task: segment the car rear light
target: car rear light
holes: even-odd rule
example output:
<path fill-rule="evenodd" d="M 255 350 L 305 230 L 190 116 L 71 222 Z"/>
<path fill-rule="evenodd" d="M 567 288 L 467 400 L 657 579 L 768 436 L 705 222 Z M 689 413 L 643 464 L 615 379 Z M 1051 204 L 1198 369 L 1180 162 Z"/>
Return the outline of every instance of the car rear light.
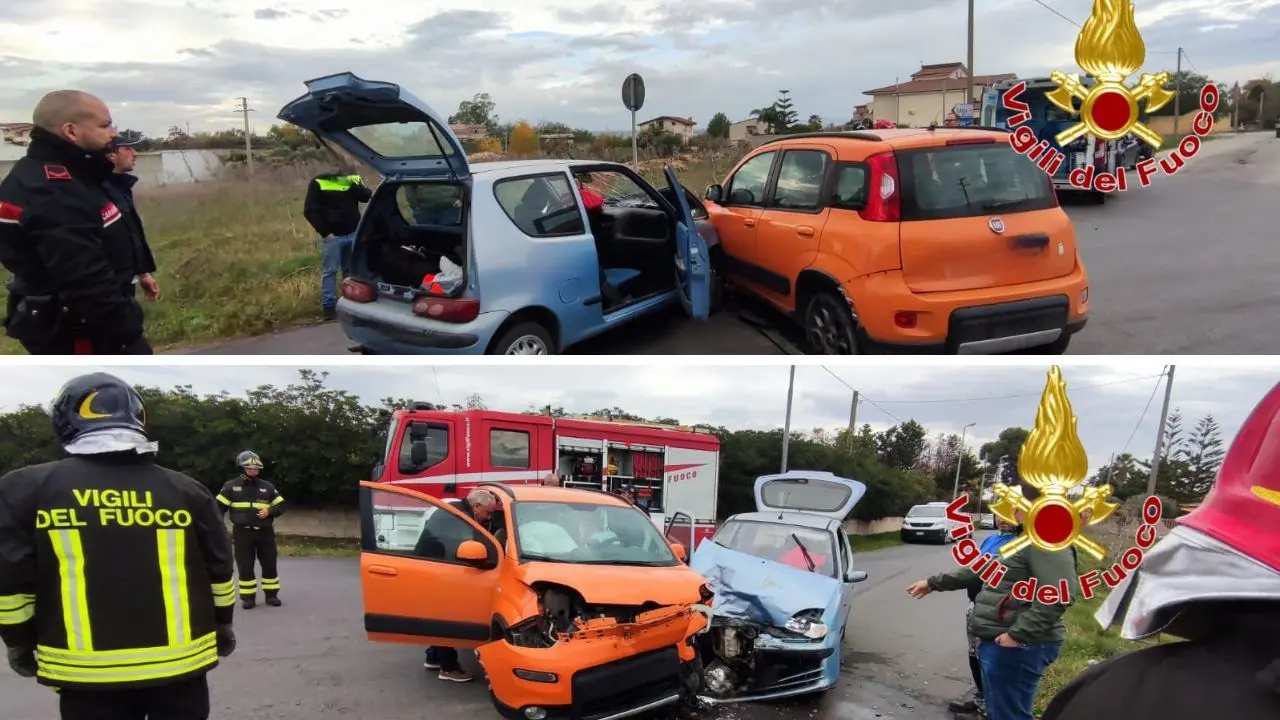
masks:
<path fill-rule="evenodd" d="M 894 320 L 896 326 L 903 329 L 913 329 L 917 326 L 918 320 L 918 315 L 914 312 L 904 312 L 895 313 Z"/>
<path fill-rule="evenodd" d="M 427 318 L 452 323 L 464 323 L 474 321 L 479 314 L 480 304 L 478 299 L 457 298 L 459 299 L 426 297 L 414 302 L 412 311 L 416 315 Z"/>
<path fill-rule="evenodd" d="M 858 213 L 862 219 L 875 222 L 898 222 L 901 217 L 899 184 L 895 156 L 891 151 L 870 156 L 866 160 L 870 177 L 868 199 L 866 206 Z"/>
<path fill-rule="evenodd" d="M 343 297 L 354 302 L 365 303 L 375 302 L 377 296 L 377 290 L 372 284 L 349 278 L 343 280 L 341 288 Z"/>
<path fill-rule="evenodd" d="M 949 146 L 961 145 L 984 144 L 992 144 L 996 142 L 995 138 L 979 136 L 980 137 L 968 137 L 948 139 L 945 144 Z"/>

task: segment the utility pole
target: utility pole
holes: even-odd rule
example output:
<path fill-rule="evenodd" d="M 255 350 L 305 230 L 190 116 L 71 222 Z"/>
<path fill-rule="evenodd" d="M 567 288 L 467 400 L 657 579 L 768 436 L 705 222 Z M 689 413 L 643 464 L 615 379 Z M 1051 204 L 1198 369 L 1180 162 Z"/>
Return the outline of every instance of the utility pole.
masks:
<path fill-rule="evenodd" d="M 965 448 L 964 441 L 968 428 L 977 425 L 972 422 L 962 427 L 962 434 L 958 450 L 956 464 L 956 470 L 952 496 L 953 500 L 958 496 L 958 488 L 962 465 L 965 453 Z"/>
<path fill-rule="evenodd" d="M 794 388 L 795 367 L 793 364 L 790 368 L 790 373 L 786 407 L 783 442 L 782 447 L 781 472 L 786 473 L 788 469 L 788 457 L 792 408 Z"/>
<path fill-rule="evenodd" d="M 968 0 L 968 22 L 967 45 L 967 70 L 966 82 L 969 90 L 966 94 L 967 99 L 971 104 L 976 98 L 976 94 L 974 86 L 974 42 L 975 20 L 975 0 Z"/>
<path fill-rule="evenodd" d="M 248 113 L 254 111 L 249 105 L 247 97 L 239 97 L 241 105 L 235 109 L 243 115 L 243 120 L 247 169 L 250 175 L 253 173 L 253 164 L 251 140 L 251 136 Z"/>
<path fill-rule="evenodd" d="M 1181 73 L 1183 50 L 1180 46 L 1177 51 L 1177 58 L 1175 76 L 1175 91 L 1174 106 L 1173 133 L 1175 137 L 1178 135 L 1180 116 L 1180 101 L 1182 89 L 1182 77 Z"/>
<path fill-rule="evenodd" d="M 1171 397 L 1172 384 L 1174 377 L 1175 366 L 1169 365 L 1166 371 L 1166 387 L 1151 467 L 1147 488 L 1147 495 L 1155 494 L 1165 430 Z"/>
<path fill-rule="evenodd" d="M 860 394 L 858 390 L 853 390 L 848 429 L 848 444 L 850 453 L 852 453 L 854 446 L 854 439 L 857 429 L 857 413 L 860 400 L 859 399 Z"/>

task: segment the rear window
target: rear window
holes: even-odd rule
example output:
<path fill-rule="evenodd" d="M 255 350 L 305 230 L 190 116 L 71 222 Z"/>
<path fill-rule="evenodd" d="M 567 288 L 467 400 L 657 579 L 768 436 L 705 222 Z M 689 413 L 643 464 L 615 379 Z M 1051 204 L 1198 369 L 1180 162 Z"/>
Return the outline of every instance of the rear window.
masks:
<path fill-rule="evenodd" d="M 1052 208 L 1055 203 L 1050 181 L 1046 174 L 1030 160 L 1014 151 L 1007 143 L 964 145 L 901 151 L 896 155 L 903 188 L 902 220 L 931 220 L 983 216 L 1000 213 L 1022 212 Z"/>
<path fill-rule="evenodd" d="M 426 123 L 416 122 L 404 123 L 379 123 L 352 128 L 350 132 L 355 138 L 382 157 L 425 157 L 453 155 L 453 146 L 442 136 L 441 131 Z"/>
<path fill-rule="evenodd" d="M 773 508 L 801 511 L 818 512 L 833 512 L 840 509 L 849 499 L 853 490 L 847 485 L 806 478 L 783 479 L 766 482 L 761 489 L 761 498 L 766 506 Z"/>

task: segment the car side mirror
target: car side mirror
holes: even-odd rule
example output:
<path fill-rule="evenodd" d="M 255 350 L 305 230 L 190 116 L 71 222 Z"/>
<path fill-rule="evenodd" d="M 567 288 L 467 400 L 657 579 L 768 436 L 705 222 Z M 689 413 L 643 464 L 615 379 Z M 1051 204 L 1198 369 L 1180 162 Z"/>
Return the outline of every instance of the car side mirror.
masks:
<path fill-rule="evenodd" d="M 854 570 L 846 571 L 845 580 L 846 583 L 858 583 L 867 580 L 869 576 L 866 571 Z"/>
<path fill-rule="evenodd" d="M 383 462 L 378 462 L 373 467 L 371 475 L 371 479 L 375 481 L 379 480 L 382 476 L 385 470 L 385 466 Z"/>
<path fill-rule="evenodd" d="M 470 563 L 482 563 L 487 561 L 489 557 L 488 552 L 483 544 L 474 540 L 470 540 L 461 542 L 456 552 L 456 559 Z"/>
<path fill-rule="evenodd" d="M 427 464 L 428 456 L 428 448 L 425 439 L 421 439 L 413 438 L 411 442 L 410 462 L 416 468 L 422 468 Z"/>
<path fill-rule="evenodd" d="M 706 201 L 718 203 L 723 199 L 723 186 L 719 184 L 712 184 L 705 189 L 704 198 Z"/>
<path fill-rule="evenodd" d="M 687 561 L 687 549 L 685 545 L 681 543 L 672 543 L 671 547 L 678 560 L 680 560 L 682 563 Z"/>

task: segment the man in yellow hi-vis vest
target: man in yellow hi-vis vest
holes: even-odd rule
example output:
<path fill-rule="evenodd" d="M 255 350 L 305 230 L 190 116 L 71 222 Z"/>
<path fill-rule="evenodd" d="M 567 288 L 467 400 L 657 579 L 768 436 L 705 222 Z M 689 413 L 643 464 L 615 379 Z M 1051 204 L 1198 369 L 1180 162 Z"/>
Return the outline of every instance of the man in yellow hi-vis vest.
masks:
<path fill-rule="evenodd" d="M 250 609 L 256 606 L 257 581 L 254 570 L 255 560 L 261 565 L 262 573 L 261 586 L 268 606 L 278 606 L 282 604 L 278 596 L 280 588 L 277 566 L 278 555 L 273 520 L 284 512 L 283 498 L 273 484 L 260 477 L 263 466 L 262 460 L 253 451 L 244 451 L 237 456 L 236 462 L 241 472 L 240 476 L 225 483 L 216 498 L 223 511 L 229 514 L 233 527 L 232 535 L 236 562 L 239 572 L 239 587 L 243 608 Z"/>
<path fill-rule="evenodd" d="M 231 546 L 213 494 L 197 480 L 155 464 L 156 445 L 146 436 L 143 400 L 131 386 L 110 374 L 96 373 L 74 378 L 58 392 L 50 410 L 53 427 L 68 457 L 54 462 L 20 468 L 0 478 L 0 631 L 13 671 L 59 690 L 60 715 L 63 720 L 137 719 L 205 720 L 211 712 L 206 674 L 236 647 L 232 624 L 235 595 Z"/>
<path fill-rule="evenodd" d="M 322 264 L 321 287 L 321 307 L 326 320 L 335 319 L 338 296 L 336 277 L 340 269 L 344 277 L 350 274 L 355 235 L 361 216 L 360 205 L 369 202 L 373 193 L 363 182 L 354 165 L 347 164 L 334 173 L 326 173 L 313 178 L 308 187 L 304 202 L 303 216 L 319 235 Z"/>

